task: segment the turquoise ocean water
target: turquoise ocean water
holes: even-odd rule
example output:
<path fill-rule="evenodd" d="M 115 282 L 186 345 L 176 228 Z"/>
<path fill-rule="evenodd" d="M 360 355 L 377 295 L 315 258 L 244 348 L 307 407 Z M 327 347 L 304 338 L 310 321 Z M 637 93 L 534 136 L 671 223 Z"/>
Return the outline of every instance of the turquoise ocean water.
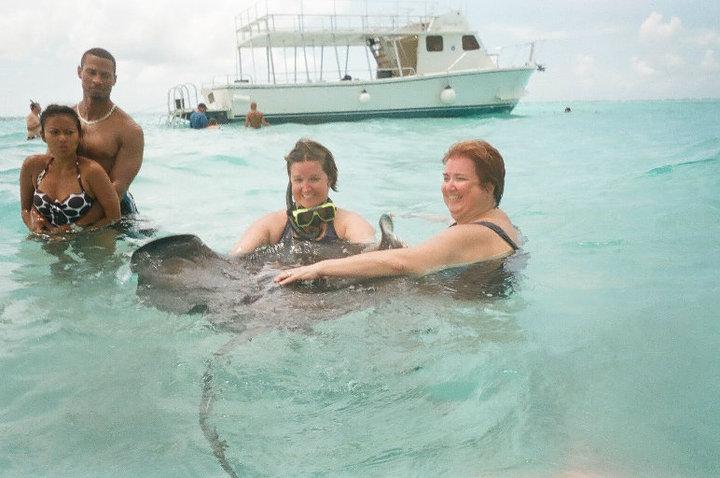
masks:
<path fill-rule="evenodd" d="M 231 124 L 210 132 L 165 128 L 152 116 L 137 116 L 146 131 L 145 165 L 132 187 L 145 227 L 157 229 L 156 236 L 194 232 L 213 248 L 226 253 L 249 222 L 268 211 L 283 208 L 286 179 L 282 157 L 302 135 L 321 141 L 335 153 L 340 173 L 340 190 L 332 199 L 375 222 L 382 212 L 394 213 L 397 235 L 414 244 L 443 229 L 450 222 L 440 195 L 442 153 L 457 139 L 485 138 L 503 153 L 508 171 L 503 207 L 526 237 L 527 263 L 511 296 L 494 300 L 460 300 L 439 295 L 416 304 L 402 297 L 383 297 L 376 305 L 315 324 L 309 333 L 270 330 L 218 357 L 213 354 L 234 337 L 213 327 L 200 315 L 178 316 L 139 304 L 128 258 L 146 237 L 97 237 L 51 245 L 29 238 L 19 215 L 18 174 L 24 156 L 44 150 L 42 142 L 25 142 L 22 118 L 0 120 L 0 476 L 226 476 L 198 424 L 204 372 L 212 366 L 214 402 L 207 419 L 224 443 L 228 465 L 240 476 L 591 476 L 706 477 L 720 475 L 720 293 L 720 102 L 712 101 L 574 103 L 569 115 L 560 103 L 524 103 L 508 116 L 438 120 L 383 120 L 310 126 L 283 125 L 252 132 Z"/>

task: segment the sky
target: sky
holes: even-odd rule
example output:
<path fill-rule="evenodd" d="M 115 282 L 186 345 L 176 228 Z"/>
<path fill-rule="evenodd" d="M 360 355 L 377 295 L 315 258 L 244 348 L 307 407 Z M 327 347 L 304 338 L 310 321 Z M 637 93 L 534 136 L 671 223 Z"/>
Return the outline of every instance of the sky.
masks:
<path fill-rule="evenodd" d="M 208 2 L 179 0 L 0 0 L 0 116 L 25 116 L 31 98 L 45 105 L 53 103 L 75 104 L 82 96 L 76 69 L 83 51 L 98 46 L 108 49 L 117 58 L 118 78 L 112 99 L 126 111 L 139 113 L 167 111 L 167 89 L 180 83 L 206 84 L 235 72 L 235 16 L 257 2 L 234 0 L 215 0 Z M 556 101 L 720 98 L 720 3 L 716 0 L 649 1 L 645 0 L 551 0 L 537 1 L 435 0 L 436 9 L 443 12 L 455 7 L 463 10 L 489 52 L 501 47 L 536 41 L 535 60 L 545 65 L 547 71 L 533 75 L 524 101 Z M 302 3 L 306 12 L 327 13 L 343 9 L 343 0 L 313 0 Z M 368 10 L 393 11 L 408 2 L 368 0 Z M 276 4 L 284 3 L 298 9 L 299 1 L 274 0 Z"/>

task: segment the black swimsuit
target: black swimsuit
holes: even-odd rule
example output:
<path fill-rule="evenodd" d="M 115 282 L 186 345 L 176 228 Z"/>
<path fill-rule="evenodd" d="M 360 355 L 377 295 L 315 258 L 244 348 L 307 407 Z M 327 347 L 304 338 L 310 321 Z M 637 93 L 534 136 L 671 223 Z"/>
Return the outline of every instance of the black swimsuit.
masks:
<path fill-rule="evenodd" d="M 518 245 L 513 241 L 501 227 L 494 223 L 486 221 L 479 221 L 471 223 L 481 225 L 487 227 L 493 231 L 511 247 L 515 251 L 519 249 Z"/>
<path fill-rule="evenodd" d="M 322 243 L 330 243 L 339 240 L 339 238 L 335 230 L 334 225 L 334 221 L 330 221 L 327 225 L 325 233 L 321 239 L 315 240 L 309 240 L 312 241 Z M 290 219 L 288 219 L 286 223 L 285 227 L 282 233 L 279 243 L 284 242 L 290 242 L 293 240 L 299 240 L 294 237 L 292 227 L 290 223 Z"/>
<path fill-rule="evenodd" d="M 36 187 L 33 197 L 33 204 L 37 211 L 54 226 L 59 226 L 73 223 L 79 219 L 83 214 L 89 210 L 92 204 L 91 198 L 87 195 L 82 186 L 79 164 L 76 160 L 76 165 L 78 173 L 77 179 L 80 186 L 80 193 L 73 193 L 67 196 L 67 198 L 61 202 L 52 198 L 46 193 L 39 190 L 40 184 L 53 160 L 51 158 L 45 169 L 37 176 Z"/>
<path fill-rule="evenodd" d="M 511 247 L 513 251 L 517 251 L 519 248 L 516 243 L 512 240 L 502 228 L 496 224 L 488 221 L 477 221 L 470 224 L 475 224 L 487 227 L 493 231 Z M 457 225 L 455 223 L 450 226 L 451 227 Z"/>

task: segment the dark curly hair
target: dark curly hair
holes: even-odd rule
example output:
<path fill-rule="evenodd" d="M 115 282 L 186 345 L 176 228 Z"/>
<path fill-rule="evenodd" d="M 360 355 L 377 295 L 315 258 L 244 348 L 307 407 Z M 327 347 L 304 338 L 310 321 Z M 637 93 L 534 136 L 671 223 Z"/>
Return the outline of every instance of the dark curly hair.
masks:
<path fill-rule="evenodd" d="M 58 116 L 68 116 L 73 119 L 77 127 L 79 135 L 82 136 L 81 122 L 77 113 L 73 108 L 63 105 L 51 104 L 41 113 L 40 118 L 41 128 L 44 135 L 45 125 L 48 118 Z"/>

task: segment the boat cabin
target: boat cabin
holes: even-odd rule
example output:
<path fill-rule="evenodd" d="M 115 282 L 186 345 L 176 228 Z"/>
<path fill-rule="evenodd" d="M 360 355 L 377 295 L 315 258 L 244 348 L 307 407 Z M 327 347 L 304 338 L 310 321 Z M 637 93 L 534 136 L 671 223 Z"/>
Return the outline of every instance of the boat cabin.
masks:
<path fill-rule="evenodd" d="M 440 72 L 484 68 L 495 68 L 495 64 L 476 35 L 470 28 L 464 16 L 459 12 L 453 12 L 434 18 L 427 24 L 408 25 L 409 34 L 402 36 L 395 36 L 380 38 L 367 38 L 368 46 L 376 62 L 377 78 L 383 78 L 429 74 Z"/>
<path fill-rule="evenodd" d="M 494 55 L 489 55 L 460 10 L 440 15 L 369 15 L 365 14 L 299 15 L 266 13 L 260 14 L 256 9 L 239 15 L 237 20 L 238 82 L 296 83 L 358 79 L 381 79 L 424 75 L 442 72 L 497 68 Z M 358 49 L 368 56 L 366 69 L 363 73 L 357 69 Z"/>

